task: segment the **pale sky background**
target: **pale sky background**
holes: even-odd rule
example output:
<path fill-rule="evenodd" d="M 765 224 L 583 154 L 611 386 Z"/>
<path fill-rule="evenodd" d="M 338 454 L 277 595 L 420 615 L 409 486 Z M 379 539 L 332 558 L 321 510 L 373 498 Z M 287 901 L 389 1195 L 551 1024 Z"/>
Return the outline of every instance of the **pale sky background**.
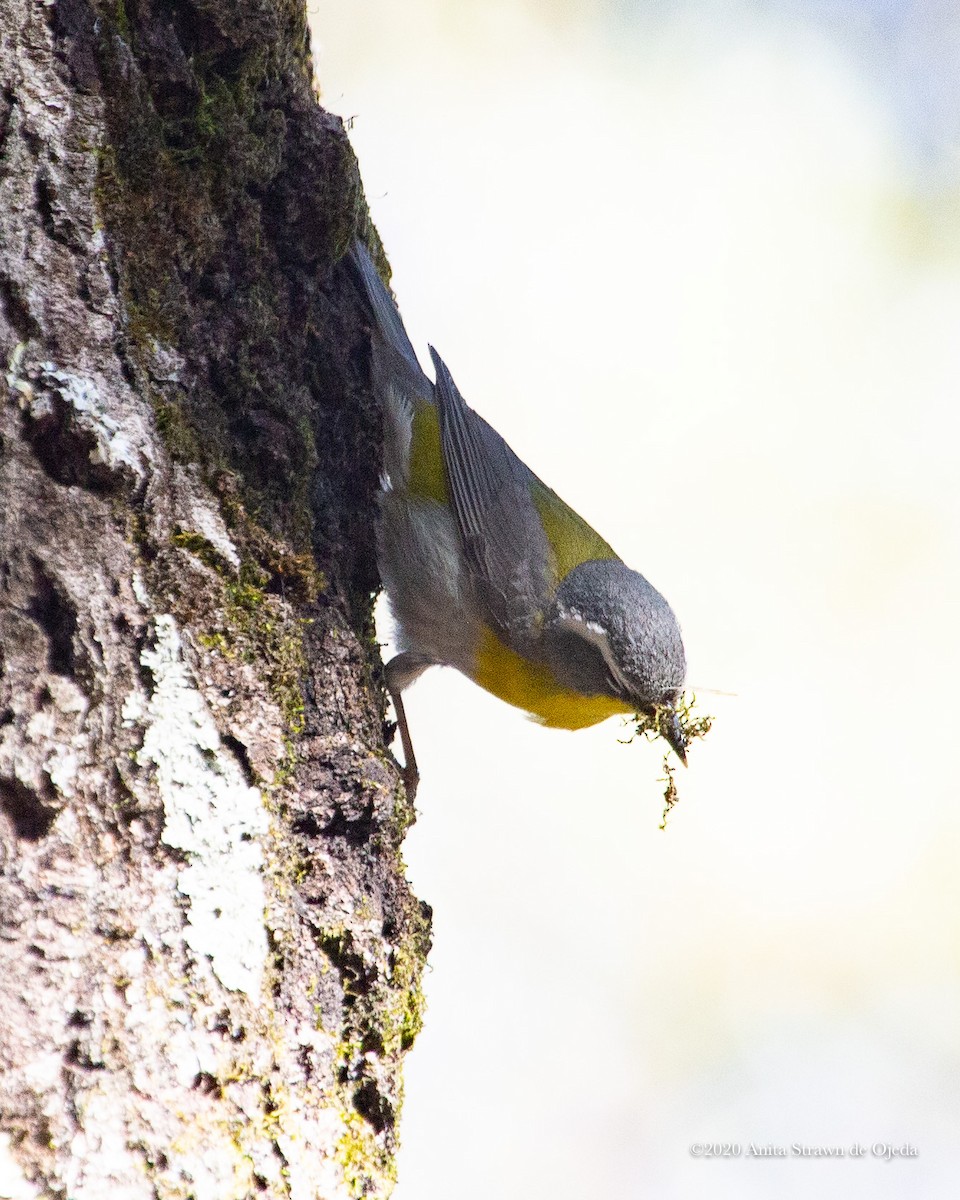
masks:
<path fill-rule="evenodd" d="M 426 1026 L 408 1060 L 397 1200 L 655 1200 L 953 1196 L 960 1176 L 960 818 L 955 747 L 960 726 L 960 487 L 957 483 L 960 334 L 960 14 L 953 0 L 495 2 L 327 0 L 311 5 L 323 102 L 353 122 L 351 135 L 409 331 L 419 350 L 434 342 L 465 395 L 527 462 L 669 598 L 683 625 L 693 683 L 737 694 L 703 698 L 717 725 L 694 749 L 668 829 L 661 833 L 660 748 L 620 745 L 617 721 L 575 734 L 542 730 L 451 671 L 428 672 L 406 702 L 423 778 L 407 855 L 412 883 L 436 911 Z M 866 1145 L 863 1160 L 696 1160 L 688 1148 L 703 1141 L 845 1147 Z M 914 1145 L 918 1157 L 891 1163 L 870 1157 L 873 1142 Z"/>

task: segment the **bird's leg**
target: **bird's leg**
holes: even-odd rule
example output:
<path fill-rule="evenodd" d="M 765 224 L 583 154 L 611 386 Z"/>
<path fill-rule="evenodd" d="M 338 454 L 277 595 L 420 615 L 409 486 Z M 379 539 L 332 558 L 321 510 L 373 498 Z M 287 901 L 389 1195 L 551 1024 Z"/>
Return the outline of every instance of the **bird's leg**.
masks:
<path fill-rule="evenodd" d="M 402 771 L 402 776 L 408 800 L 412 803 L 415 798 L 419 780 L 419 772 L 413 748 L 403 702 L 399 692 L 390 692 L 397 718 L 397 722 L 404 755 L 404 763 Z"/>
<path fill-rule="evenodd" d="M 396 656 L 386 665 L 384 670 L 386 685 L 396 712 L 397 723 L 404 755 L 404 764 L 402 775 L 408 799 L 412 803 L 415 797 L 419 780 L 419 774 L 401 694 L 404 689 L 415 681 L 431 663 L 410 652 L 405 652 Z"/>

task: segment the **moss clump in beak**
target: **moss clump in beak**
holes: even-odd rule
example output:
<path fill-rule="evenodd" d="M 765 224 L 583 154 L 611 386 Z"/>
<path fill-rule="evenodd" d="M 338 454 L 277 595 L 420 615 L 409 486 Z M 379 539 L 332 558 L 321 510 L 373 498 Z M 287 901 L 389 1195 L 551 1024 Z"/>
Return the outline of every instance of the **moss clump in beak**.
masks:
<path fill-rule="evenodd" d="M 685 694 L 680 697 L 675 707 L 659 706 L 648 712 L 636 712 L 629 722 L 635 727 L 627 742 L 632 742 L 635 737 L 642 736 L 651 741 L 659 737 L 665 740 L 681 763 L 686 766 L 689 748 L 692 742 L 703 737 L 709 732 L 714 720 L 712 715 L 695 713 L 696 697 L 692 692 L 689 697 Z M 668 814 L 680 797 L 674 777 L 675 767 L 668 752 L 664 756 L 664 775 L 661 780 L 665 785 L 664 795 L 665 805 L 660 829 L 665 828 Z"/>

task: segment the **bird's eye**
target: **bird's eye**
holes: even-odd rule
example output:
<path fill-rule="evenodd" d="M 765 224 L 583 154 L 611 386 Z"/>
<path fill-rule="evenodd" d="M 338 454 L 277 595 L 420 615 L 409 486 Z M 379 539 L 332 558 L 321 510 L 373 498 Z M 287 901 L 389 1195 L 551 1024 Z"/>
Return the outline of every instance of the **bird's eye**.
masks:
<path fill-rule="evenodd" d="M 592 689 L 598 693 L 602 691 L 613 697 L 630 699 L 631 693 L 629 683 L 618 667 L 607 633 L 599 624 L 585 620 L 577 614 L 563 616 L 556 623 L 554 627 L 562 640 L 564 660 L 568 667 L 575 665 L 574 675 L 579 687 L 588 691 Z"/>

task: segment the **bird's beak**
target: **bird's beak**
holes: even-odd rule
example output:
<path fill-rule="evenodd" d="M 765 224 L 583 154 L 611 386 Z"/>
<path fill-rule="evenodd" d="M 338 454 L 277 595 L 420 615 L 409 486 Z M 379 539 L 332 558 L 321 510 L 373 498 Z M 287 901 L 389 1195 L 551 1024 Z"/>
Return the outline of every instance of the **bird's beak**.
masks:
<path fill-rule="evenodd" d="M 662 733 L 683 765 L 687 766 L 686 742 L 677 713 L 671 710 L 665 717 L 662 728 Z"/>

